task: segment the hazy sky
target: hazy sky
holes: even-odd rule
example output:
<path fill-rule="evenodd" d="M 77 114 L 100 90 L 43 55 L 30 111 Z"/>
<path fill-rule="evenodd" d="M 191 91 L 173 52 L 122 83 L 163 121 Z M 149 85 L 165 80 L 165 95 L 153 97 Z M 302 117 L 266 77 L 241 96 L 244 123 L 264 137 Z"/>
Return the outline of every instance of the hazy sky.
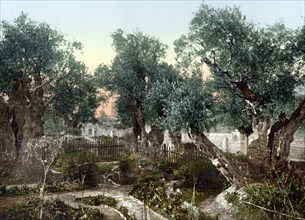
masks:
<path fill-rule="evenodd" d="M 53 27 L 65 34 L 67 39 L 80 41 L 84 45 L 83 54 L 78 55 L 79 59 L 84 61 L 92 72 L 100 63 L 110 64 L 115 54 L 112 50 L 110 34 L 119 28 L 130 33 L 138 29 L 151 36 L 157 37 L 162 42 L 168 45 L 170 48 L 168 52 L 168 61 L 172 63 L 174 54 L 173 49 L 173 42 L 188 31 L 188 25 L 200 5 L 202 1 L 164 1 L 166 0 L 144 1 L 137 0 L 131 1 L 105 1 L 101 0 L 89 1 L 62 1 L 58 0 L 50 1 L 34 0 L 36 1 L 22 0 L 15 1 L 9 0 L 0 0 L 0 20 L 12 21 L 20 15 L 22 11 L 29 14 L 30 18 L 36 21 L 45 21 Z M 294 1 L 293 0 L 279 1 L 272 0 L 236 1 L 226 0 L 228 1 L 204 1 L 217 7 L 220 7 L 236 5 L 241 7 L 241 11 L 251 20 L 259 25 L 271 24 L 282 18 L 287 27 L 294 29 L 304 24 L 305 5 L 304 0 Z"/>

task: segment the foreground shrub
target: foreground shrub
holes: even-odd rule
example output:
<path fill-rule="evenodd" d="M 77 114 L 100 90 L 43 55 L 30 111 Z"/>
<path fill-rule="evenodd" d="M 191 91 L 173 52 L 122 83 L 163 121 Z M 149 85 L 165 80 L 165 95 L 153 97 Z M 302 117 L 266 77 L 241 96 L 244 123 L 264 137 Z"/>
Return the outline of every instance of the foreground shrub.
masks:
<path fill-rule="evenodd" d="M 112 207 L 116 209 L 124 215 L 127 220 L 136 220 L 135 218 L 129 215 L 128 210 L 127 208 L 123 206 L 119 206 L 117 200 L 111 197 L 103 196 L 104 195 L 99 195 L 97 196 L 91 197 L 87 197 L 83 198 L 83 203 L 87 204 L 88 205 L 95 205 L 93 206 L 106 205 Z"/>
<path fill-rule="evenodd" d="M 288 185 L 284 186 L 280 182 L 276 184 L 270 184 L 266 183 L 256 184 L 245 187 L 243 196 L 237 193 L 228 193 L 226 197 L 227 200 L 234 205 L 234 213 L 235 219 L 251 219 L 257 220 L 266 219 L 300 219 L 305 218 L 305 187 L 300 187 L 295 181 L 291 181 Z"/>
<path fill-rule="evenodd" d="M 116 207 L 118 203 L 114 198 L 109 197 L 101 195 L 97 195 L 99 196 L 89 197 L 85 197 L 83 200 L 84 203 L 88 205 L 95 205 L 93 206 L 102 205 L 100 204 L 106 205 L 112 207 Z"/>
<path fill-rule="evenodd" d="M 81 219 L 94 220 L 92 219 L 100 220 L 104 220 L 104 215 L 96 209 L 84 208 L 73 208 L 69 206 L 59 199 L 55 199 L 54 201 L 47 201 L 44 203 L 43 216 L 43 220 L 57 220 L 62 219 L 66 220 Z M 28 198 L 27 201 L 13 207 L 9 209 L 4 213 L 0 213 L 0 219 L 6 220 L 34 220 L 38 219 L 38 214 L 39 208 L 42 203 L 40 199 L 34 198 Z"/>
<path fill-rule="evenodd" d="M 203 190 L 209 188 L 210 190 L 214 190 L 219 191 L 221 190 L 226 181 L 224 177 L 222 175 L 209 160 L 202 158 L 191 161 L 187 165 L 183 165 L 178 169 L 174 171 L 174 179 L 181 180 L 183 184 L 184 187 L 192 188 L 195 181 L 197 188 Z"/>
<path fill-rule="evenodd" d="M 24 195 L 37 194 L 39 191 L 39 186 L 34 187 L 30 187 L 26 185 L 21 185 L 23 186 L 13 186 L 9 188 L 8 188 L 5 186 L 1 186 L 1 191 L 0 196 L 19 196 Z"/>
<path fill-rule="evenodd" d="M 80 150 L 75 148 L 67 148 L 60 154 L 60 158 L 56 165 L 59 170 L 63 172 L 64 180 L 69 181 L 78 181 L 81 183 L 84 179 L 84 185 L 88 187 L 93 187 L 97 186 L 97 156 L 91 152 L 85 151 Z"/>
<path fill-rule="evenodd" d="M 208 217 L 199 212 L 198 208 L 190 203 L 186 202 L 182 200 L 182 194 L 181 190 L 177 188 L 175 184 L 168 184 L 162 179 L 158 177 L 148 177 L 138 181 L 134 186 L 130 194 L 138 199 L 142 201 L 151 208 L 155 210 L 166 217 L 175 220 L 187 220 L 192 219 L 196 220 L 213 219 L 213 218 Z"/>

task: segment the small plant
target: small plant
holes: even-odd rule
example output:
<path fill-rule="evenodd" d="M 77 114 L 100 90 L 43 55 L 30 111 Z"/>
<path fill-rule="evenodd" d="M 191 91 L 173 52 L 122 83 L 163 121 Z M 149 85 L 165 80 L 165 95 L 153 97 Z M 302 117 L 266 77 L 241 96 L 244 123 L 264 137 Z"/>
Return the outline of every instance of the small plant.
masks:
<path fill-rule="evenodd" d="M 99 195 L 97 196 L 91 197 L 87 197 L 83 198 L 83 203 L 87 204 L 88 205 L 92 205 L 97 206 L 102 204 L 105 205 L 112 207 L 116 207 L 118 203 L 114 198 L 105 196 L 103 195 Z"/>
<path fill-rule="evenodd" d="M 201 158 L 201 159 L 194 160 L 185 165 L 183 165 L 178 169 L 174 171 L 174 179 L 176 179 L 182 181 L 184 187 L 191 188 L 193 187 L 194 181 L 195 181 L 197 185 L 196 185 L 198 189 L 204 190 L 208 187 L 210 190 L 218 192 L 221 191 L 222 188 L 226 180 L 225 179 L 212 163 L 206 159 Z"/>
<path fill-rule="evenodd" d="M 151 164 L 151 160 L 150 162 L 147 158 L 140 158 L 139 160 L 139 164 L 142 168 L 143 167 L 147 166 Z"/>
<path fill-rule="evenodd" d="M 126 207 L 122 206 L 121 205 L 118 209 L 118 211 L 119 211 L 124 215 L 127 220 L 138 220 L 136 218 L 130 215 L 129 216 L 128 209 Z"/>
<path fill-rule="evenodd" d="M 300 219 L 305 217 L 305 188 L 298 185 L 295 181 L 291 181 L 287 186 L 283 187 L 281 181 L 276 184 L 265 183 L 250 185 L 245 188 L 245 192 L 242 196 L 237 193 L 228 193 L 226 196 L 227 201 L 233 204 L 234 210 L 235 219 L 292 219 L 296 218 Z"/>
<path fill-rule="evenodd" d="M 78 181 L 80 186 L 84 177 L 84 187 L 93 187 L 97 186 L 97 178 L 96 176 L 98 168 L 97 167 L 97 156 L 91 152 L 85 151 L 80 150 L 75 148 L 66 148 L 60 155 L 60 157 L 56 165 L 57 169 L 63 172 L 64 179 L 68 181 Z"/>
<path fill-rule="evenodd" d="M 198 210 L 193 204 L 191 209 L 190 206 L 186 206 L 182 199 L 182 194 L 179 188 L 177 188 L 174 183 L 172 186 L 167 184 L 164 180 L 157 177 L 148 177 L 138 181 L 134 186 L 130 194 L 138 199 L 142 201 L 151 208 L 157 211 L 166 217 L 175 220 L 182 220 L 191 219 L 188 217 L 193 216 L 193 219 L 212 219 L 207 217 L 206 217 L 201 213 Z"/>
<path fill-rule="evenodd" d="M 135 220 L 137 219 L 129 215 L 128 210 L 126 207 L 118 205 L 118 201 L 116 199 L 102 195 L 97 195 L 99 196 L 91 197 L 87 197 L 83 199 L 83 203 L 87 204 L 88 205 L 98 206 L 104 204 L 102 205 L 106 205 L 112 207 L 116 209 L 124 215 L 127 220 Z"/>
<path fill-rule="evenodd" d="M 119 164 L 119 170 L 124 174 L 131 170 L 135 165 L 135 158 L 134 158 L 131 156 L 124 156 L 120 159 Z"/>
<path fill-rule="evenodd" d="M 15 186 L 8 188 L 4 187 L 1 195 L 5 196 L 9 195 L 10 196 L 21 196 L 26 195 L 37 194 L 39 192 L 39 188 L 37 187 L 28 187 L 27 185 L 24 185 L 20 186 Z"/>
<path fill-rule="evenodd" d="M 54 220 L 63 219 L 67 220 L 80 219 L 85 219 L 90 220 L 95 219 L 104 220 L 104 215 L 100 211 L 96 209 L 84 208 L 73 208 L 69 206 L 59 199 L 56 199 L 52 201 L 45 201 L 44 206 L 43 219 L 50 220 Z M 32 220 L 36 220 L 39 212 L 37 208 L 41 206 L 41 200 L 37 198 L 27 198 L 25 202 L 19 204 L 11 208 L 0 214 L 0 219 L 17 219 Z"/>

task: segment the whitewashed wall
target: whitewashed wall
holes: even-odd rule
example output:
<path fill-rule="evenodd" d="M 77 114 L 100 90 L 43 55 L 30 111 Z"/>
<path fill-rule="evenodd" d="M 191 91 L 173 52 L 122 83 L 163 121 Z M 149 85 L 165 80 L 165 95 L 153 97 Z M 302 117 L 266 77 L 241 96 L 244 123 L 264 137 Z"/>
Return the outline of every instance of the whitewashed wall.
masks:
<path fill-rule="evenodd" d="M 237 131 L 234 131 L 230 133 L 206 133 L 206 135 L 209 139 L 213 143 L 222 150 L 226 152 L 235 153 L 239 152 L 243 154 L 247 154 L 247 149 L 248 143 L 250 144 L 257 137 L 255 134 L 251 135 L 248 139 Z M 106 127 L 97 124 L 87 123 L 83 125 L 82 132 L 82 136 L 90 137 L 99 136 L 112 136 L 123 137 L 131 133 L 131 128 L 125 129 L 118 129 L 110 126 Z M 292 142 L 290 152 L 290 158 L 301 159 L 305 159 L 305 148 L 304 141 L 299 143 L 296 141 Z M 164 141 L 163 143 L 167 145 L 171 145 L 171 139 L 168 130 L 164 130 Z M 181 132 L 181 139 L 182 143 L 191 143 L 191 140 L 186 132 Z M 148 133 L 152 130 L 148 124 L 145 128 Z"/>
<path fill-rule="evenodd" d="M 111 126 L 107 127 L 98 124 L 86 123 L 83 126 L 81 131 L 82 131 L 81 135 L 84 136 L 90 137 L 99 136 L 106 136 L 115 137 L 113 136 L 121 137 L 126 136 L 130 131 L 130 129 L 118 129 Z"/>

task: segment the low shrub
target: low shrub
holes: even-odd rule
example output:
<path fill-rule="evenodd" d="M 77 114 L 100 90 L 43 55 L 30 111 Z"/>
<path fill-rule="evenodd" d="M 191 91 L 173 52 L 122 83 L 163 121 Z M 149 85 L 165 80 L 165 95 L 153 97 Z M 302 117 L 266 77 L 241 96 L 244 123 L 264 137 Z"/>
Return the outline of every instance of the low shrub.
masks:
<path fill-rule="evenodd" d="M 165 180 L 158 177 L 146 177 L 146 178 L 139 180 L 134 186 L 130 194 L 138 199 L 142 201 L 151 208 L 155 210 L 166 217 L 175 220 L 186 220 L 191 219 L 204 220 L 213 219 L 199 212 L 198 208 L 189 203 L 182 200 L 182 193 L 180 189 L 176 188 L 175 184 L 167 184 Z"/>
<path fill-rule="evenodd" d="M 87 187 L 93 187 L 97 186 L 97 156 L 91 152 L 85 151 L 80 150 L 75 148 L 66 148 L 60 155 L 60 157 L 56 165 L 57 169 L 63 172 L 64 180 L 67 181 L 73 181 L 77 180 L 81 183 L 84 177 L 84 185 Z"/>
<path fill-rule="evenodd" d="M 104 196 L 102 195 L 97 195 L 99 196 L 89 197 L 83 198 L 83 203 L 87 204 L 88 205 L 98 206 L 104 204 L 102 205 L 106 205 L 112 207 L 116 209 L 124 215 L 127 220 L 135 220 L 137 219 L 129 215 L 128 210 L 127 208 L 123 206 L 119 206 L 117 200 L 111 197 Z"/>
<path fill-rule="evenodd" d="M 88 205 L 95 205 L 93 206 L 102 205 L 100 204 L 106 205 L 112 207 L 116 207 L 118 203 L 114 198 L 101 195 L 97 195 L 99 196 L 89 197 L 87 197 L 83 198 L 83 203 L 87 204 Z"/>
<path fill-rule="evenodd" d="M 283 188 L 280 182 L 276 184 L 263 183 L 250 185 L 245 187 L 244 192 L 242 196 L 237 193 L 228 193 L 226 196 L 227 201 L 233 204 L 234 208 L 234 213 L 235 219 L 258 219 L 256 220 L 265 219 L 288 219 L 299 218 L 297 219 L 305 218 L 305 188 L 299 186 L 294 180 L 284 187 Z"/>
<path fill-rule="evenodd" d="M 174 171 L 174 179 L 182 181 L 184 187 L 192 188 L 194 184 L 195 181 L 196 184 L 196 188 L 201 189 L 206 189 L 208 188 L 212 190 L 221 191 L 222 188 L 226 181 L 224 177 L 222 175 L 209 160 L 202 158 L 201 159 L 197 159 L 192 161 L 185 165 L 183 165 L 178 169 Z"/>
<path fill-rule="evenodd" d="M 133 156 L 128 156 L 124 155 L 126 156 L 122 156 L 119 161 L 119 170 L 120 170 L 122 174 L 126 174 L 127 172 L 131 171 L 131 169 L 135 167 L 135 158 L 131 157 Z"/>
<path fill-rule="evenodd" d="M 104 220 L 104 215 L 100 211 L 96 209 L 84 208 L 74 208 L 69 206 L 59 199 L 56 199 L 52 201 L 48 201 L 44 202 L 43 217 L 44 220 L 54 220 L 63 219 L 67 220 L 80 219 L 84 219 L 91 220 L 95 219 Z M 34 198 L 28 198 L 26 202 L 21 203 L 11 208 L 0 214 L 0 219 L 21 220 L 21 219 L 28 220 L 37 220 L 38 218 L 39 209 L 42 203 L 40 199 Z"/>
<path fill-rule="evenodd" d="M 81 190 L 81 186 L 80 186 L 79 182 L 75 182 L 70 181 L 72 182 L 55 182 L 51 184 L 46 185 L 46 192 L 52 193 L 61 192 L 72 191 Z"/>
<path fill-rule="evenodd" d="M 34 187 L 30 187 L 26 185 L 21 185 L 23 186 L 13 186 L 9 188 L 8 188 L 4 186 L 1 187 L 2 190 L 1 191 L 0 196 L 19 196 L 26 195 L 37 194 L 39 191 L 38 186 Z"/>
<path fill-rule="evenodd" d="M 99 174 L 107 174 L 111 173 L 113 168 L 114 168 L 114 165 L 109 163 L 98 163 L 97 165 Z"/>

